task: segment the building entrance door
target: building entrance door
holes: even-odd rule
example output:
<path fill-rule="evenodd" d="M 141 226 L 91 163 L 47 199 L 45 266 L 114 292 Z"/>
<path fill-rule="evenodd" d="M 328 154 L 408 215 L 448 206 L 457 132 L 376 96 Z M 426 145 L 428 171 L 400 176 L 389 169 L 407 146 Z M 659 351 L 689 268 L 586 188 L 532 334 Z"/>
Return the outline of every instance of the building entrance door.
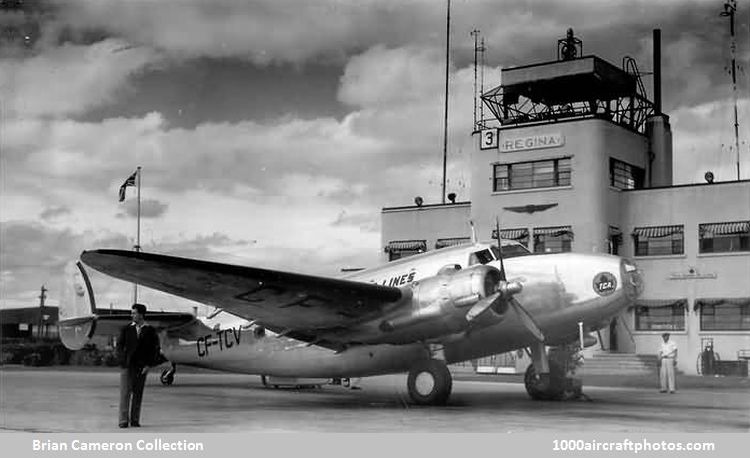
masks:
<path fill-rule="evenodd" d="M 614 317 L 610 323 L 609 330 L 609 350 L 613 352 L 618 351 L 617 336 L 617 317 Z"/>

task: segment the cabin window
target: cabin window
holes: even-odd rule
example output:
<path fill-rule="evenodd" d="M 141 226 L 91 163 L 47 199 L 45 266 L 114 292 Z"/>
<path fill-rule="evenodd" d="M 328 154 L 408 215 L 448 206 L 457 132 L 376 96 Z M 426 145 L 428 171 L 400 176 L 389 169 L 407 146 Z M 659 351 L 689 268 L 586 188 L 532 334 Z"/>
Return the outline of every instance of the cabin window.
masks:
<path fill-rule="evenodd" d="M 469 260 L 469 265 L 484 264 L 491 262 L 495 259 L 492 254 L 490 250 L 486 249 L 481 250 L 471 254 Z"/>
<path fill-rule="evenodd" d="M 525 247 L 519 244 L 508 244 L 502 246 L 502 257 L 505 259 L 522 256 L 526 256 L 532 253 Z M 492 252 L 496 259 L 500 259 L 500 253 L 496 245 L 491 247 Z"/>

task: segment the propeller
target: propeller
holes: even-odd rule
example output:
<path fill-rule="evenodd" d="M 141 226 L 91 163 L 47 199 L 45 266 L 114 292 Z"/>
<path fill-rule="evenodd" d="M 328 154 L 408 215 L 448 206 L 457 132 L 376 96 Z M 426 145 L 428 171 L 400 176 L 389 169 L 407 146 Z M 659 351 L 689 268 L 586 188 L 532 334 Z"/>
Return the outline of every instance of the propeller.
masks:
<path fill-rule="evenodd" d="M 496 216 L 496 225 L 498 256 L 500 263 L 500 281 L 496 292 L 489 296 L 479 301 L 467 312 L 466 317 L 467 321 L 472 322 L 485 311 L 497 303 L 504 300 L 512 308 L 528 331 L 539 341 L 544 341 L 545 337 L 543 333 L 531 315 L 520 303 L 520 302 L 512 296 L 521 292 L 523 288 L 522 283 L 515 281 L 508 282 L 503 260 L 499 221 Z"/>

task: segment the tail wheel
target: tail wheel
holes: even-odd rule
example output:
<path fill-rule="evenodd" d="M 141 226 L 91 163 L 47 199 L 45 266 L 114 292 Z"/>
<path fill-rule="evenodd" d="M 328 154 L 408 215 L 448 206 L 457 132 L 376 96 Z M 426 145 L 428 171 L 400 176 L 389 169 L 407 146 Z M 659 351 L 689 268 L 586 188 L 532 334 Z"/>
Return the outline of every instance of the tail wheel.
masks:
<path fill-rule="evenodd" d="M 445 363 L 440 360 L 431 359 L 419 363 L 414 366 L 409 373 L 407 383 L 408 391 L 411 398 L 417 405 L 444 405 L 447 401 L 451 393 L 452 387 L 452 377 Z"/>
<path fill-rule="evenodd" d="M 174 376 L 175 372 L 173 368 L 169 367 L 171 368 L 164 369 L 161 374 L 160 376 L 160 380 L 163 385 L 168 386 L 172 385 L 174 381 Z"/>
<path fill-rule="evenodd" d="M 549 374 L 538 374 L 533 364 L 529 365 L 524 376 L 524 382 L 526 390 L 530 397 L 535 400 L 557 400 L 562 399 L 565 393 L 565 374 L 561 366 L 554 361 L 549 361 L 550 369 Z"/>

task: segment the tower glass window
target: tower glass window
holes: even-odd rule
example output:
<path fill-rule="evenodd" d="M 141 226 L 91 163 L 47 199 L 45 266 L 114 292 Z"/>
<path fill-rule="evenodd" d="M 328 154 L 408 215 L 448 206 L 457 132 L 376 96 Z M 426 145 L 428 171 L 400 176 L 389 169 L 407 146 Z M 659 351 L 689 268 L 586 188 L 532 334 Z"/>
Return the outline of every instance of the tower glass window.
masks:
<path fill-rule="evenodd" d="M 571 165 L 571 157 L 539 161 L 521 162 L 510 164 L 495 164 L 493 168 L 493 192 L 513 190 L 566 186 L 570 185 Z"/>
<path fill-rule="evenodd" d="M 644 169 L 632 165 L 610 157 L 610 168 L 609 175 L 610 185 L 618 189 L 640 189 L 644 187 L 644 181 L 645 173 Z"/>

